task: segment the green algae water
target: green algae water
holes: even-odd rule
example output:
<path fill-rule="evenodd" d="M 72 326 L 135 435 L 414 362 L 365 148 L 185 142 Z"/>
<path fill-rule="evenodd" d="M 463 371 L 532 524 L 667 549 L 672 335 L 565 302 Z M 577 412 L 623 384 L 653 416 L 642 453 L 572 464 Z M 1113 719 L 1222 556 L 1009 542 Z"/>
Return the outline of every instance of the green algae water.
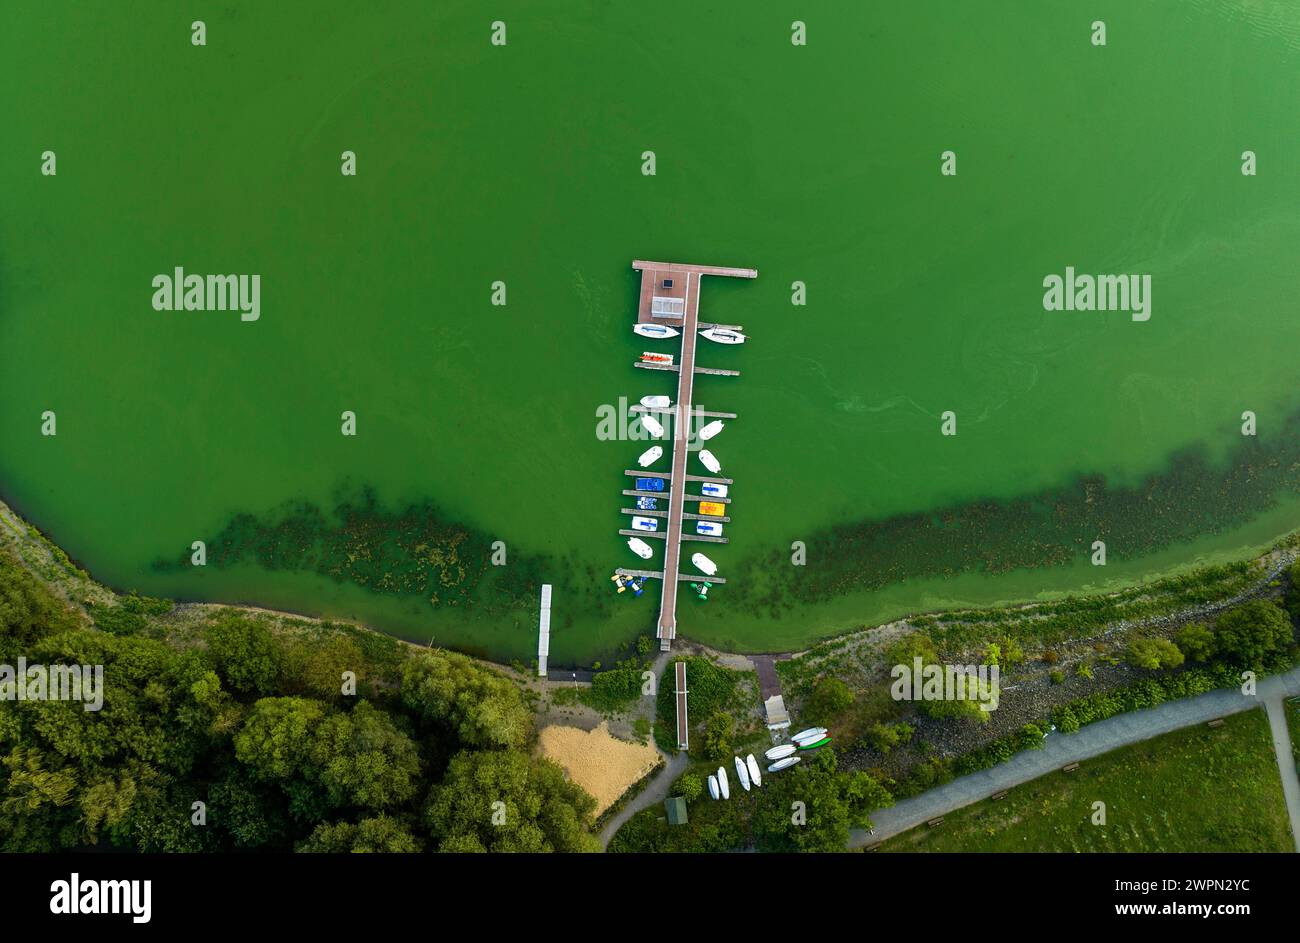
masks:
<path fill-rule="evenodd" d="M 553 663 L 606 659 L 656 620 L 658 585 L 638 601 L 612 592 L 611 569 L 636 563 L 618 535 L 624 475 L 646 443 L 597 438 L 601 405 L 672 390 L 671 377 L 632 369 L 638 351 L 657 346 L 631 334 L 639 283 L 633 258 L 758 268 L 757 281 L 704 280 L 701 319 L 744 325 L 752 340 L 738 350 L 702 345 L 699 360 L 743 375 L 697 379 L 696 403 L 740 415 L 711 446 L 734 483 L 728 546 L 710 552 L 731 581 L 700 606 L 682 589 L 679 634 L 737 650 L 781 650 L 905 612 L 1110 587 L 1261 546 L 1300 523 L 1299 265 L 1300 8 L 1281 2 L 1096 2 L 1086 15 L 1027 1 L 801 4 L 807 45 L 794 45 L 789 5 L 662 2 L 655 5 L 498 3 L 226 3 L 198 13 L 147 1 L 129 7 L 20 0 L 5 7 L 0 43 L 5 130 L 0 157 L 0 493 L 94 573 L 120 589 L 351 617 L 406 637 L 524 661 L 536 651 L 536 584 L 554 582 Z M 260 313 L 154 310 L 152 279 L 180 267 L 191 273 L 260 275 Z M 1122 311 L 1044 310 L 1044 278 L 1066 272 L 1150 274 L 1149 321 Z M 192 541 L 208 542 L 209 565 L 189 566 Z M 1106 569 L 1088 563 L 1097 538 L 1108 541 Z M 206 45 L 191 42 L 196 17 L 205 15 Z M 790 565 L 795 540 L 807 547 L 807 566 Z M 1256 414 L 1257 436 L 1242 436 L 1243 412 Z M 356 436 L 341 435 L 344 412 L 356 414 Z"/>

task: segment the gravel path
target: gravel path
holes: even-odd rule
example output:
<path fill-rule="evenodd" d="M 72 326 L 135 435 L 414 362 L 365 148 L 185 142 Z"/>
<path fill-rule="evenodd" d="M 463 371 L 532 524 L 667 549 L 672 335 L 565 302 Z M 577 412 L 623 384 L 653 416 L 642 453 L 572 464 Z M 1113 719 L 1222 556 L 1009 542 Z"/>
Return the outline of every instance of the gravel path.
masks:
<path fill-rule="evenodd" d="M 1278 693 L 1268 697 L 1265 704 L 1270 724 L 1274 746 L 1280 770 L 1285 798 L 1293 836 L 1298 852 L 1300 852 L 1300 777 L 1297 770 L 1297 761 L 1293 753 L 1283 703 L 1284 694 Z"/>
<path fill-rule="evenodd" d="M 1284 674 L 1260 680 L 1256 697 L 1246 697 L 1237 690 L 1220 690 L 1142 710 L 1119 715 L 1086 726 L 1074 734 L 1052 734 L 1039 750 L 1022 751 L 1010 760 L 989 769 L 961 777 L 942 786 L 873 813 L 874 834 L 852 830 L 849 846 L 855 848 L 875 843 L 950 812 L 1061 768 L 1070 763 L 1086 760 L 1127 745 L 1230 714 L 1241 712 L 1281 698 L 1300 694 L 1300 666 Z M 1289 738 L 1283 755 L 1281 742 L 1276 744 L 1280 760 L 1290 757 Z M 1294 809 L 1292 813 L 1293 831 L 1300 836 Z"/>
<path fill-rule="evenodd" d="M 687 768 L 690 762 L 689 755 L 685 752 L 680 752 L 671 756 L 663 768 L 638 795 L 610 819 L 601 830 L 600 837 L 602 850 L 606 849 L 616 833 L 633 815 L 667 798 L 670 786 Z"/>

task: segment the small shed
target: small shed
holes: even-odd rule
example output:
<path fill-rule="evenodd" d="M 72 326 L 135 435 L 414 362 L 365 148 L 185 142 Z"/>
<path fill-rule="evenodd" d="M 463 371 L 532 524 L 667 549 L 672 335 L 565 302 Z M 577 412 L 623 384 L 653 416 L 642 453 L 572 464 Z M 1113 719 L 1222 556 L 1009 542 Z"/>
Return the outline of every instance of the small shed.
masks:
<path fill-rule="evenodd" d="M 688 824 L 688 817 L 686 800 L 680 796 L 667 798 L 664 802 L 668 825 L 683 825 Z"/>
<path fill-rule="evenodd" d="M 778 694 L 767 699 L 764 703 L 768 729 L 782 729 L 790 726 L 790 719 L 783 702 L 783 697 Z"/>

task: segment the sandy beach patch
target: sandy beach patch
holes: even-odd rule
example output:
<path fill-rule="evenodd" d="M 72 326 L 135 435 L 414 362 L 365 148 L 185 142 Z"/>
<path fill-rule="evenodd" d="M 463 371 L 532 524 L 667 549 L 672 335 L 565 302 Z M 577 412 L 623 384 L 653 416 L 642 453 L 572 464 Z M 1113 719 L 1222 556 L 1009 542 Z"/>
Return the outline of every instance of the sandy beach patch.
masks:
<path fill-rule="evenodd" d="M 598 816 L 611 806 L 624 792 L 651 771 L 659 760 L 659 753 L 653 746 L 626 742 L 613 737 L 609 732 L 607 723 L 601 723 L 595 730 L 587 731 L 574 727 L 558 725 L 547 726 L 539 732 L 539 754 L 557 763 L 565 769 L 572 781 L 596 798 Z"/>

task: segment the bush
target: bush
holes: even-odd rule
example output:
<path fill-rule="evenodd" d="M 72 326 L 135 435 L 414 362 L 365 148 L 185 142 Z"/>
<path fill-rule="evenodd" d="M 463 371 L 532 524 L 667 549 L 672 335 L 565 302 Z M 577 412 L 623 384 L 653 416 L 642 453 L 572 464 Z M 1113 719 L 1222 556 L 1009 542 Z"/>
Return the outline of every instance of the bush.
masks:
<path fill-rule="evenodd" d="M 1163 638 L 1139 638 L 1130 641 L 1126 654 L 1127 660 L 1136 667 L 1151 670 L 1169 669 L 1181 666 L 1184 661 L 1184 655 L 1172 642 Z"/>
<path fill-rule="evenodd" d="M 1175 641 L 1185 657 L 1200 662 L 1207 662 L 1213 657 L 1215 644 L 1214 633 L 1209 627 L 1202 623 L 1190 623 L 1181 628 L 1175 637 Z"/>
<path fill-rule="evenodd" d="M 1293 640 L 1293 626 L 1284 611 L 1270 601 L 1257 600 L 1228 611 L 1220 616 L 1215 633 L 1216 654 L 1222 660 L 1244 667 L 1259 668 L 1273 656 L 1287 649 Z"/>
<path fill-rule="evenodd" d="M 827 725 L 851 706 L 854 698 L 853 693 L 841 679 L 831 677 L 823 679 L 816 683 L 812 693 L 803 706 L 803 712 L 806 720 L 814 724 Z"/>

